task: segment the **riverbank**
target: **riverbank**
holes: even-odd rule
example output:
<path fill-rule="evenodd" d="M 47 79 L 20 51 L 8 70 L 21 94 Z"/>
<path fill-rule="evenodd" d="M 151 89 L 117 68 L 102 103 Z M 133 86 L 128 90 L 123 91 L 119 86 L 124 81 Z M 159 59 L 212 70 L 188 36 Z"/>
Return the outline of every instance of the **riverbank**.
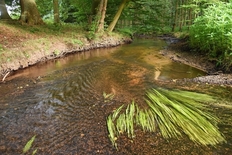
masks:
<path fill-rule="evenodd" d="M 59 58 L 70 53 L 85 51 L 98 48 L 103 48 L 112 47 L 131 42 L 131 38 L 121 34 L 116 33 L 112 33 L 108 34 L 106 33 L 93 36 L 86 31 L 82 28 L 77 26 L 69 25 L 52 25 L 32 26 L 22 25 L 16 21 L 0 21 L 0 65 L 0 77 L 2 82 L 12 73 L 17 70 L 25 68 L 34 65 L 38 63 L 47 61 L 53 59 Z"/>
<path fill-rule="evenodd" d="M 32 26 L 22 25 L 16 21 L 0 21 L 0 70 L 0 81 L 4 81 L 8 77 L 15 71 L 21 69 L 43 62 L 62 57 L 68 54 L 78 52 L 99 48 L 103 48 L 112 47 L 131 42 L 131 38 L 117 33 L 103 34 L 93 36 L 81 27 L 65 24 L 67 25 L 52 25 Z M 199 55 L 199 53 L 191 52 L 185 39 L 179 39 L 168 36 L 162 36 L 161 39 L 167 40 L 168 46 L 159 52 L 164 56 L 168 57 L 174 61 L 186 64 L 204 71 L 209 75 L 192 79 L 182 79 L 177 81 L 182 81 L 202 83 L 226 85 L 232 85 L 232 73 L 223 74 L 225 73 L 215 66 L 217 65 L 211 61 L 204 55 Z"/>
<path fill-rule="evenodd" d="M 231 72 L 227 72 L 222 69 L 217 67 L 216 62 L 212 61 L 211 62 L 207 56 L 208 55 L 201 54 L 191 50 L 188 45 L 188 40 L 186 39 L 180 39 L 170 36 L 166 36 L 168 37 L 161 37 L 161 39 L 163 39 L 167 41 L 168 45 L 165 49 L 160 51 L 160 54 L 173 60 L 174 61 L 182 63 L 193 67 L 201 70 L 207 73 L 209 75 L 194 78 L 190 79 L 177 79 L 179 80 L 174 79 L 173 81 L 182 83 L 185 82 L 190 83 L 188 82 L 197 83 L 210 84 L 223 85 L 232 86 L 232 74 Z"/>

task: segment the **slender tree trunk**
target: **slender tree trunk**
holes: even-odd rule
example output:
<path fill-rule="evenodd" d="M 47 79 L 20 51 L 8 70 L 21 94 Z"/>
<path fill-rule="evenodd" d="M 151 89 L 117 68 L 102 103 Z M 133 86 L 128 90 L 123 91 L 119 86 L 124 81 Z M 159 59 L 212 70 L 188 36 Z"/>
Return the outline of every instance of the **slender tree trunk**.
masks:
<path fill-rule="evenodd" d="M 92 4 L 92 8 L 91 13 L 92 13 L 89 18 L 88 21 L 89 25 L 91 25 L 94 19 L 95 16 L 96 18 L 98 8 L 100 3 L 100 0 L 93 0 Z"/>
<path fill-rule="evenodd" d="M 103 8 L 103 4 L 104 0 L 99 0 L 98 7 L 97 5 L 96 12 L 97 10 L 95 17 L 95 19 L 93 25 L 94 23 L 94 29 L 95 27 L 94 31 L 97 32 L 98 32 L 99 26 L 101 15 L 101 11 Z"/>
<path fill-rule="evenodd" d="M 190 8 L 188 13 L 189 15 L 188 14 L 189 18 L 188 21 L 189 19 L 188 28 L 189 30 L 190 28 L 191 24 L 192 26 L 193 21 L 192 17 L 193 19 L 193 15 L 192 11 L 193 13 L 192 8 Z"/>
<path fill-rule="evenodd" d="M 41 18 L 35 2 L 35 0 L 20 0 L 21 13 L 20 20 L 22 23 L 26 23 L 30 25 L 36 25 L 43 24 L 42 18 Z"/>
<path fill-rule="evenodd" d="M 53 0 L 53 4 L 54 16 L 54 23 L 59 23 L 60 22 L 59 13 L 59 7 L 58 0 Z"/>
<path fill-rule="evenodd" d="M 184 19 L 183 20 L 183 25 L 185 28 L 186 24 L 187 13 L 187 9 L 185 8 L 183 8 L 183 13 L 184 11 L 183 16 Z M 183 5 L 187 5 L 188 4 L 188 0 L 184 0 L 183 3 Z"/>
<path fill-rule="evenodd" d="M 179 17 L 179 31 L 182 31 L 183 21 L 183 8 L 180 8 L 179 14 L 180 12 Z M 180 0 L 180 2 L 179 6 L 183 5 L 183 0 Z"/>
<path fill-rule="evenodd" d="M 174 23 L 173 21 L 172 32 L 174 32 L 175 31 L 176 25 L 178 21 L 177 22 L 178 16 L 178 0 L 175 0 L 174 4 L 175 3 L 174 11 L 175 9 Z"/>
<path fill-rule="evenodd" d="M 99 9 L 99 14 L 100 16 L 98 25 L 97 32 L 101 32 L 104 31 L 104 21 L 106 12 L 107 4 L 107 0 L 101 0 L 100 6 Z"/>
<path fill-rule="evenodd" d="M 5 0 L 0 0 L 0 19 L 11 19 L 11 18 L 8 13 L 7 10 L 5 3 Z"/>
<path fill-rule="evenodd" d="M 127 2 L 131 1 L 129 0 L 122 0 L 122 3 L 121 3 L 117 12 L 116 15 L 115 15 L 113 20 L 110 24 L 108 28 L 108 31 L 111 32 L 112 32 L 115 27 L 122 12 Z"/>

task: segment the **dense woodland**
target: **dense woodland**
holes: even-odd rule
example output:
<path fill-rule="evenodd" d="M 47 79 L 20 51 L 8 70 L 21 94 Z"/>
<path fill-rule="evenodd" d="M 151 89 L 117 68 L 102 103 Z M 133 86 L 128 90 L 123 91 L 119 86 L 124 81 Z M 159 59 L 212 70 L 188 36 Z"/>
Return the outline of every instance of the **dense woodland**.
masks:
<path fill-rule="evenodd" d="M 232 12 L 232 0 L 147 0 L 55 0 L 51 1 L 43 0 L 0 0 L 0 6 L 1 14 L 0 19 L 16 19 L 23 23 L 27 23 L 24 25 L 56 24 L 60 26 L 67 24 L 71 24 L 83 27 L 87 31 L 93 36 L 98 33 L 117 31 L 132 35 L 137 34 L 141 35 L 165 34 L 173 32 L 185 32 L 191 48 L 197 52 L 202 52 L 207 54 L 211 60 L 216 62 L 218 66 L 222 67 L 227 71 L 231 70 L 232 64 L 232 20 L 231 16 Z"/>

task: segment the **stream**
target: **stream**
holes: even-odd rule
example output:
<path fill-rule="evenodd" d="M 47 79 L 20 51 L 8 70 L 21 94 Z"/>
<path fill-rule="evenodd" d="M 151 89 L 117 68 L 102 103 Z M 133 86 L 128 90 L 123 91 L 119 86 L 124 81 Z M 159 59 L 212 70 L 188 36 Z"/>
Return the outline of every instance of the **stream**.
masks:
<path fill-rule="evenodd" d="M 178 84 L 174 82 L 169 82 L 175 79 L 192 78 L 207 74 L 202 71 L 197 69 L 171 60 L 162 56 L 159 51 L 167 45 L 163 40 L 157 39 L 139 39 L 130 44 L 111 48 L 94 50 L 72 54 L 65 57 L 36 65 L 23 70 L 18 71 L 7 79 L 5 83 L 0 83 L 0 155 L 14 155 L 23 154 L 23 149 L 27 142 L 36 134 L 35 140 L 29 152 L 30 155 L 37 148 L 37 154 L 42 155 L 54 154 L 55 155 L 67 155 L 110 154 L 119 155 L 130 154 L 147 155 L 151 154 L 160 155 L 171 155 L 175 154 L 184 155 L 217 155 L 232 154 L 232 115 L 231 96 L 232 88 L 224 86 L 216 86 L 196 84 Z M 123 135 L 118 139 L 118 149 L 114 148 L 109 138 L 106 123 L 106 118 L 114 110 L 123 104 L 128 104 L 133 100 L 140 105 L 144 105 L 144 97 L 146 89 L 160 87 L 184 89 L 210 94 L 221 99 L 218 105 L 211 104 L 212 110 L 221 121 L 218 126 L 220 130 L 225 136 L 227 143 L 223 144 L 219 144 L 215 147 L 209 146 L 202 146 L 194 143 L 184 136 L 179 139 L 163 139 L 159 133 L 145 133 L 138 129 L 135 132 L 136 136 L 134 139 L 130 139 Z M 106 102 L 102 93 L 110 94 L 114 94 L 114 98 Z"/>

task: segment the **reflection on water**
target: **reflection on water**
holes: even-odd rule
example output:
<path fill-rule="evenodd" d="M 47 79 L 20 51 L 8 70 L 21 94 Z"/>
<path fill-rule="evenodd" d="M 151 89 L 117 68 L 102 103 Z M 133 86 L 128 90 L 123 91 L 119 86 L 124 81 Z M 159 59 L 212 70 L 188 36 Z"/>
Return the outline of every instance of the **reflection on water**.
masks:
<path fill-rule="evenodd" d="M 139 104 L 144 105 L 143 95 L 146 89 L 156 86 L 154 82 L 164 81 L 168 79 L 195 77 L 204 73 L 191 67 L 174 62 L 159 55 L 159 50 L 166 44 L 162 41 L 158 40 L 137 40 L 133 44 L 107 49 L 101 49 L 84 52 L 72 55 L 24 70 L 11 77 L 11 82 L 0 85 L 0 90 L 5 95 L 0 98 L 0 154 L 21 154 L 23 148 L 26 143 L 32 136 L 37 135 L 31 150 L 38 148 L 37 154 L 227 154 L 232 153 L 231 146 L 232 138 L 230 110 L 224 108 L 223 113 L 219 113 L 222 107 L 214 109 L 223 121 L 220 125 L 228 141 L 227 145 L 220 145 L 216 148 L 198 146 L 184 137 L 179 140 L 174 139 L 167 141 L 161 138 L 159 134 L 150 133 L 146 134 L 138 130 L 134 142 L 124 137 L 119 142 L 119 151 L 113 148 L 109 139 L 105 121 L 109 113 L 116 108 L 123 104 L 129 103 L 133 100 Z M 116 94 L 114 99 L 104 103 L 103 92 Z M 210 92 L 211 87 L 203 91 L 213 94 L 218 92 Z M 226 92 L 226 89 L 220 92 Z"/>

